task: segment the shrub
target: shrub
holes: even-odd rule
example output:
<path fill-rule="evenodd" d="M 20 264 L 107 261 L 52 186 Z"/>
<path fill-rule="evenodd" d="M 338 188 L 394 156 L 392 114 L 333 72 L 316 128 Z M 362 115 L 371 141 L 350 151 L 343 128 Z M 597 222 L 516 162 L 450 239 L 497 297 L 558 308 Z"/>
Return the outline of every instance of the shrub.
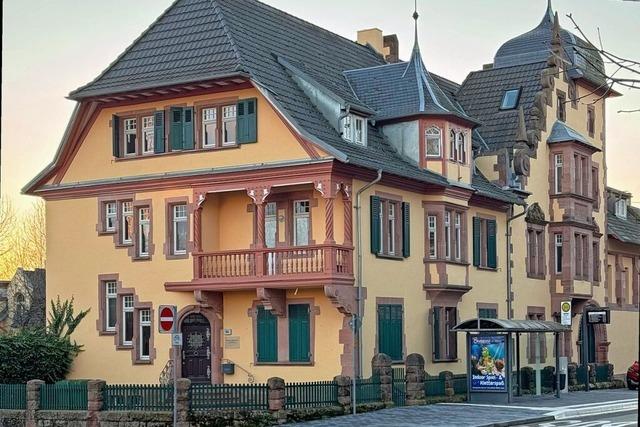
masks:
<path fill-rule="evenodd" d="M 63 338 L 49 333 L 41 329 L 27 329 L 6 335 L 0 335 L 0 383 L 24 383 L 33 379 L 39 379 L 51 383 L 64 379 L 71 367 L 73 360 L 80 350 L 78 346 L 67 338 Z"/>

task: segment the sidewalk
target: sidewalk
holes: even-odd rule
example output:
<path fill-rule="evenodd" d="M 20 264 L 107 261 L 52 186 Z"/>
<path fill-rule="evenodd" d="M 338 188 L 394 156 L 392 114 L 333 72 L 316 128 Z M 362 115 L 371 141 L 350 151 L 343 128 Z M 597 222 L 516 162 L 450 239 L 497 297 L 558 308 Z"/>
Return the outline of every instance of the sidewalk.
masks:
<path fill-rule="evenodd" d="M 449 426 L 472 427 L 498 425 L 509 425 L 537 422 L 559 418 L 566 418 L 567 414 L 584 415 L 588 409 L 593 408 L 627 410 L 637 408 L 638 393 L 625 390 L 598 390 L 587 392 L 575 392 L 561 395 L 560 399 L 548 395 L 540 396 L 524 396 L 517 398 L 516 402 L 510 405 L 471 404 L 465 403 L 446 403 L 422 406 L 393 408 L 361 414 L 344 416 L 298 424 L 306 426 L 346 426 L 365 425 L 369 427 L 380 427 L 387 426 L 402 427 L 427 425 L 432 426 Z"/>

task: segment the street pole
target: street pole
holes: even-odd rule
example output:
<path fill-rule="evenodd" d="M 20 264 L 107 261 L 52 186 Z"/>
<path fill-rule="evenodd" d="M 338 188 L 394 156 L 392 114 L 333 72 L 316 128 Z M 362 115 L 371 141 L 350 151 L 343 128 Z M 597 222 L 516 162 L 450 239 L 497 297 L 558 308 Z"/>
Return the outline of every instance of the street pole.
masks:
<path fill-rule="evenodd" d="M 174 339 L 172 334 L 173 361 L 173 426 L 176 427 L 177 425 L 177 354 L 178 346 L 175 345 Z"/>
<path fill-rule="evenodd" d="M 588 356 L 588 344 L 587 346 L 588 339 L 587 335 L 588 331 L 587 322 L 587 308 L 586 303 L 583 308 L 582 319 L 582 330 L 581 351 L 583 359 L 583 363 L 582 363 L 585 373 L 585 391 L 590 391 L 589 375 Z"/>

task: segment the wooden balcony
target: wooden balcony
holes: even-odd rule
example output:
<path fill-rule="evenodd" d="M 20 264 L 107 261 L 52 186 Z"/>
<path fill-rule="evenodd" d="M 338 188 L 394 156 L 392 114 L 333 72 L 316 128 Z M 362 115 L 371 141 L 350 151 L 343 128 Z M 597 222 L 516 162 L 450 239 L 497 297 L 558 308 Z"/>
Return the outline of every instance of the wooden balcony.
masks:
<path fill-rule="evenodd" d="M 280 288 L 309 287 L 332 284 L 345 284 L 350 285 L 354 284 L 353 265 L 353 248 L 335 244 L 322 244 L 296 247 L 233 250 L 193 254 L 194 264 L 194 278 L 191 282 L 167 284 L 167 290 L 231 290 L 250 289 L 258 287 Z"/>

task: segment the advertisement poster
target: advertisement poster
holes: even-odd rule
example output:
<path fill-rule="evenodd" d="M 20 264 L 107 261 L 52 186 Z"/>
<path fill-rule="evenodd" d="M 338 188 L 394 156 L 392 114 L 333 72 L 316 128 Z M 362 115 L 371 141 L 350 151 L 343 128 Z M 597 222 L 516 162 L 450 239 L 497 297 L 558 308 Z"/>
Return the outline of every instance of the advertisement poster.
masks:
<path fill-rule="evenodd" d="M 493 335 L 491 336 L 471 336 L 470 350 L 471 376 L 470 391 L 506 392 L 506 335 Z"/>

